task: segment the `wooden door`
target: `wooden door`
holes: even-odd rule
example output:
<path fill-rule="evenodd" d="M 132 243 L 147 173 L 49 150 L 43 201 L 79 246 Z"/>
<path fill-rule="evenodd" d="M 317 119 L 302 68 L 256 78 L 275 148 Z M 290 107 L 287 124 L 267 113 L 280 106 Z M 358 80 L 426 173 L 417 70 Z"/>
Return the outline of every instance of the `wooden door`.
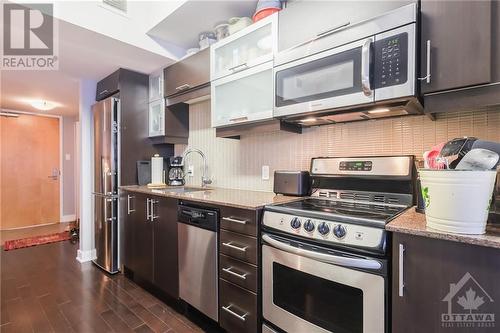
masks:
<path fill-rule="evenodd" d="M 496 330 L 484 315 L 482 321 L 476 317 L 471 320 L 461 321 L 461 315 L 478 315 L 492 312 L 497 319 L 500 314 L 500 309 L 497 303 L 500 298 L 500 289 L 497 284 L 500 279 L 500 249 L 460 243 L 456 242 L 395 233 L 393 239 L 392 312 L 392 333 L 453 332 L 492 332 Z M 400 262 L 402 263 L 402 282 L 404 286 L 401 295 L 399 290 L 400 276 Z M 400 245 L 404 248 L 400 261 Z M 464 304 L 465 299 L 469 304 Z"/>
<path fill-rule="evenodd" d="M 133 219 L 133 233 L 134 231 L 133 240 L 133 247 L 132 245 L 133 256 L 132 261 L 133 265 L 132 269 L 134 272 L 134 276 L 136 275 L 149 282 L 153 282 L 153 223 L 147 218 L 148 212 L 149 199 L 146 195 L 135 193 L 135 216 Z"/>
<path fill-rule="evenodd" d="M 154 284 L 176 300 L 179 296 L 178 253 L 177 230 L 177 200 L 172 198 L 164 198 L 156 197 L 153 212 L 155 217 L 154 222 Z"/>
<path fill-rule="evenodd" d="M 60 136 L 59 119 L 56 118 L 21 114 L 17 117 L 10 117 L 0 116 L 0 229 L 8 229 L 60 222 Z"/>
<path fill-rule="evenodd" d="M 491 20 L 492 12 L 492 4 L 490 0 L 482 1 L 454 1 L 422 0 L 421 5 L 422 35 L 420 76 L 425 77 L 427 73 L 427 41 L 430 40 L 430 66 L 431 78 L 429 83 L 422 81 L 421 87 L 422 93 L 428 93 L 481 84 L 490 83 L 492 70 L 491 61 L 492 24 Z"/>

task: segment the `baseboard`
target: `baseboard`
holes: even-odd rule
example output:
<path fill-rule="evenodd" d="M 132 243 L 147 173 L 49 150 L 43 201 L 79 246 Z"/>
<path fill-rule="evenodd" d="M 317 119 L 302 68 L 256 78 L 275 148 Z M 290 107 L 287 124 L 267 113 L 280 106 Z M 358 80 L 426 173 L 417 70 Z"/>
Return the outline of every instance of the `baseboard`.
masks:
<path fill-rule="evenodd" d="M 93 260 L 97 258 L 96 253 L 96 249 L 92 249 L 92 250 L 83 251 L 79 250 L 77 251 L 77 255 L 76 259 L 81 263 L 88 262 Z"/>
<path fill-rule="evenodd" d="M 63 223 L 72 222 L 76 221 L 76 214 L 71 214 L 73 215 L 63 215 L 61 218 L 60 222 Z"/>

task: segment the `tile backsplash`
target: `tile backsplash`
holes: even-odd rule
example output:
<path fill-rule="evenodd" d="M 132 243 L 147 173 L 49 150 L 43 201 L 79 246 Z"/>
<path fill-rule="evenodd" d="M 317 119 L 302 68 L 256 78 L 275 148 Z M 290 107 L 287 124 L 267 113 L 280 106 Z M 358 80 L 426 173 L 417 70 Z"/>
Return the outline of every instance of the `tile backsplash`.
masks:
<path fill-rule="evenodd" d="M 199 148 L 208 156 L 209 173 L 215 187 L 232 188 L 262 191 L 273 191 L 273 170 L 309 170 L 310 158 L 320 156 L 392 155 L 403 154 L 413 154 L 420 157 L 424 151 L 437 143 L 461 136 L 472 136 L 491 141 L 500 141 L 500 107 L 459 112 L 450 112 L 438 115 L 434 122 L 426 116 L 410 116 L 330 125 L 305 129 L 301 135 L 279 131 L 246 135 L 239 140 L 216 138 L 215 131 L 210 125 L 210 101 L 204 101 L 190 106 L 190 130 L 188 146 Z M 195 165 L 194 177 L 186 177 L 188 185 L 199 185 L 201 176 L 201 158 L 192 154 L 185 163 Z M 261 180 L 261 172 L 263 164 L 269 166 L 271 176 L 270 180 Z M 175 145 L 175 152 L 178 156 L 186 149 L 187 145 Z"/>

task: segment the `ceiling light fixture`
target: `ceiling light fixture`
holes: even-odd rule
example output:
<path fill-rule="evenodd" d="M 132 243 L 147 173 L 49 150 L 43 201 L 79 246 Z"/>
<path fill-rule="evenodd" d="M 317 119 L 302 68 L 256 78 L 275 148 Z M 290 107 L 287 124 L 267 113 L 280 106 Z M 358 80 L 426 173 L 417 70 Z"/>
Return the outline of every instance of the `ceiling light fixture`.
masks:
<path fill-rule="evenodd" d="M 368 111 L 369 114 L 375 114 L 388 112 L 391 110 L 388 108 L 380 108 L 376 109 Z"/>
<path fill-rule="evenodd" d="M 58 104 L 56 103 L 44 100 L 32 100 L 34 101 L 30 101 L 30 105 L 35 108 L 39 110 L 46 111 L 51 110 L 58 106 Z"/>

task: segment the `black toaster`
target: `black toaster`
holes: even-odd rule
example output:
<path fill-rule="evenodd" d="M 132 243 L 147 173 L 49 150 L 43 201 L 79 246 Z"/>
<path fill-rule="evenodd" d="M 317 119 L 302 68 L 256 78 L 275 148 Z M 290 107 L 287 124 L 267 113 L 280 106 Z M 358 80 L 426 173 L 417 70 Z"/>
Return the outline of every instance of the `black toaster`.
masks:
<path fill-rule="evenodd" d="M 311 193 L 311 179 L 309 171 L 274 171 L 274 194 L 280 194 L 294 196 L 309 196 Z"/>

